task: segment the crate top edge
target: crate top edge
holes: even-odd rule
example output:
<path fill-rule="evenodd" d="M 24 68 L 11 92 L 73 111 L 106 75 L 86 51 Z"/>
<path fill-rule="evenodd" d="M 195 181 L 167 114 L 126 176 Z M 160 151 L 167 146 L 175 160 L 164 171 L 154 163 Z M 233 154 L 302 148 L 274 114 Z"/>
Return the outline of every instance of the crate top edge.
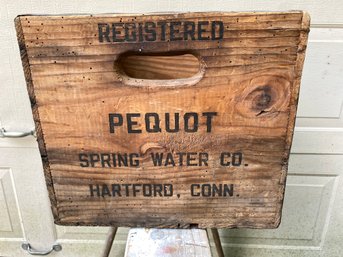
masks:
<path fill-rule="evenodd" d="M 271 15 L 294 14 L 301 14 L 309 16 L 308 12 L 301 10 L 288 10 L 286 11 L 245 11 L 241 12 L 235 11 L 222 12 L 224 11 L 192 12 L 182 12 L 184 11 L 179 12 L 175 11 L 171 12 L 163 12 L 131 13 L 120 13 L 122 12 L 114 13 L 72 13 L 50 14 L 22 14 L 18 15 L 15 19 L 28 17 L 33 18 L 44 18 L 42 17 L 51 18 L 58 18 L 62 17 L 69 18 L 73 17 L 86 18 L 92 17 L 95 18 L 102 18 L 121 17 L 140 16 L 138 17 L 147 16 L 161 16 L 176 15 L 174 16 L 183 15 L 189 15 L 193 14 L 202 15 L 208 15 L 231 16 L 241 15 L 242 16 L 247 15 L 245 16 L 252 15 Z"/>

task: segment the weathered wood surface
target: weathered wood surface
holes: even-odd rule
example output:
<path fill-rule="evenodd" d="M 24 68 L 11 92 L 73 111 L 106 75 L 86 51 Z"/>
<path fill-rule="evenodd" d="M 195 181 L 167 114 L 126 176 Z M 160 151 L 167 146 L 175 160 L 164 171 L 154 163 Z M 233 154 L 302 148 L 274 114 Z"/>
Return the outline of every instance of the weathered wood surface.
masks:
<path fill-rule="evenodd" d="M 68 225 L 95 225 L 169 227 L 241 227 L 270 228 L 277 227 L 280 221 L 289 153 L 292 137 L 301 75 L 309 28 L 309 18 L 306 13 L 295 11 L 284 13 L 201 13 L 138 15 L 20 16 L 16 20 L 17 34 L 47 182 L 56 224 Z M 113 159 L 119 153 L 134 156 L 131 164 L 113 167 Z M 174 159 L 155 167 L 151 154 L 162 153 Z M 161 52 L 178 55 L 179 61 L 173 63 L 165 56 L 150 56 Z M 128 25 L 128 38 L 122 25 L 136 23 L 136 40 L 132 41 L 132 25 Z M 179 113 L 179 130 L 175 133 L 175 113 Z M 121 54 L 134 52 L 139 56 L 127 57 Z M 145 113 L 155 113 L 159 116 L 149 115 L 146 123 Z M 158 22 L 165 24 L 164 34 Z M 193 125 L 198 114 L 198 128 Z M 150 29 L 156 26 L 155 38 Z M 166 128 L 166 120 L 170 120 L 170 127 Z M 110 25 L 107 39 L 106 24 Z M 191 54 L 200 62 L 195 64 Z M 214 21 L 214 33 L 210 32 Z M 102 157 L 103 162 L 95 162 Z M 143 33 L 140 37 L 140 26 Z"/>

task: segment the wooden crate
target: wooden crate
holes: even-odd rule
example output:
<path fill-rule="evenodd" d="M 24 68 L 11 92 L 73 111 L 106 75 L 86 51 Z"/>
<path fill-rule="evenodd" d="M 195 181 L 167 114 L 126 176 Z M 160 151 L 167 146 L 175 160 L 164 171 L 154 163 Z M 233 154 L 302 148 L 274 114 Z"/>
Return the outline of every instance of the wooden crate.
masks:
<path fill-rule="evenodd" d="M 301 75 L 309 29 L 309 15 L 300 11 L 278 13 L 268 12 L 227 13 L 137 14 L 72 15 L 68 16 L 18 16 L 15 21 L 20 49 L 49 193 L 56 224 L 69 225 L 96 225 L 162 227 L 231 227 L 276 228 L 280 222 L 289 154 L 292 139 Z"/>

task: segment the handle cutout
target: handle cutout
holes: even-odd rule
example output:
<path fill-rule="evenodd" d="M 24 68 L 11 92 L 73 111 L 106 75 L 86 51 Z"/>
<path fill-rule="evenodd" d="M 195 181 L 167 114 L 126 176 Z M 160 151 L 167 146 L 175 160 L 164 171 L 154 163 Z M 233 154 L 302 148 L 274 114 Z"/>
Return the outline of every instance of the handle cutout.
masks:
<path fill-rule="evenodd" d="M 153 53 L 148 54 L 133 52 L 131 53 L 125 53 L 119 57 L 115 64 L 115 69 L 120 77 L 121 77 L 124 84 L 134 86 L 163 87 L 189 86 L 195 84 L 201 80 L 205 72 L 203 60 L 191 53 L 184 52 L 180 53 L 171 52 Z"/>

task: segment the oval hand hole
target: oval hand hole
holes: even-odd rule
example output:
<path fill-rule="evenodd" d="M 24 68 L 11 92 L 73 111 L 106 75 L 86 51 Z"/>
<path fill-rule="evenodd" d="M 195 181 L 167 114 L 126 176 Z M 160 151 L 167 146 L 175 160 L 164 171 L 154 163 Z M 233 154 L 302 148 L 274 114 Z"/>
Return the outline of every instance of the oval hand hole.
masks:
<path fill-rule="evenodd" d="M 124 84 L 134 86 L 163 87 L 189 86 L 195 84 L 200 81 L 204 74 L 204 64 L 201 59 L 190 53 L 172 53 L 169 52 L 165 53 L 144 54 L 138 53 L 127 53 L 120 56 L 115 64 L 115 69 L 120 77 L 121 77 Z"/>

